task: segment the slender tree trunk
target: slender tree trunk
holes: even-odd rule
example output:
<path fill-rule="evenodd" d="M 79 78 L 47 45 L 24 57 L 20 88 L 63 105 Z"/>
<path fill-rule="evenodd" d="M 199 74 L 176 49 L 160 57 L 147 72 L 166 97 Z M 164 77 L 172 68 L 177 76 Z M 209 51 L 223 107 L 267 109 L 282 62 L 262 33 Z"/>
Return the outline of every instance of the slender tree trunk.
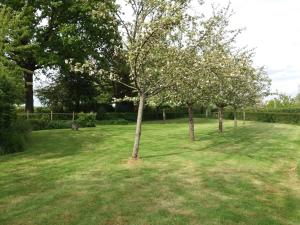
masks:
<path fill-rule="evenodd" d="M 223 107 L 219 107 L 218 110 L 219 125 L 219 132 L 222 133 L 223 131 Z"/>
<path fill-rule="evenodd" d="M 193 111 L 192 105 L 188 105 L 188 109 L 189 121 L 189 137 L 191 142 L 195 141 L 194 126 Z"/>
<path fill-rule="evenodd" d="M 243 124 L 245 124 L 246 116 L 245 109 L 243 107 Z"/>
<path fill-rule="evenodd" d="M 145 99 L 144 95 L 140 95 L 138 111 L 136 127 L 135 139 L 134 144 L 132 155 L 132 158 L 136 160 L 138 159 L 139 152 L 139 148 L 141 133 L 142 118 L 143 114 L 144 103 Z"/>
<path fill-rule="evenodd" d="M 234 109 L 234 128 L 237 128 L 237 111 L 238 110 Z"/>
<path fill-rule="evenodd" d="M 166 113 L 164 108 L 163 110 L 163 120 L 165 123 L 166 119 Z"/>
<path fill-rule="evenodd" d="M 208 118 L 208 108 L 206 108 L 206 118 Z"/>
<path fill-rule="evenodd" d="M 33 92 L 33 74 L 29 73 L 25 73 L 24 75 L 25 87 L 25 111 L 31 113 L 35 112 L 34 111 L 34 107 Z"/>

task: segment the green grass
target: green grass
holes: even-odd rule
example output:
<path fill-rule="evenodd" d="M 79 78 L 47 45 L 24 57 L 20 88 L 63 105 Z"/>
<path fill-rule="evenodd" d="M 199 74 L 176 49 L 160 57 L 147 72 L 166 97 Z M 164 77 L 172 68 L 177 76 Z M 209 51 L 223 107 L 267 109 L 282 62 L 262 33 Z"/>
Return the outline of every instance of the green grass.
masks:
<path fill-rule="evenodd" d="M 268 225 L 285 224 L 300 224 L 300 169 L 299 165 L 300 147 L 300 126 L 249 122 L 245 125 L 240 124 L 238 129 L 232 129 L 232 121 L 225 122 L 225 134 L 219 134 L 216 129 L 217 125 L 215 120 L 197 120 L 196 130 L 197 140 L 194 144 L 189 143 L 187 124 L 182 119 L 163 124 L 149 122 L 142 127 L 141 160 L 135 163 L 129 160 L 134 136 L 134 125 L 100 125 L 95 128 L 82 129 L 77 132 L 69 130 L 57 130 L 33 132 L 32 136 L 25 152 L 0 157 L 0 225 L 27 225 L 35 224 L 48 225 L 65 224 L 98 225 L 102 224 L 113 225 L 161 225 L 192 224 L 196 225 L 233 224 Z"/>

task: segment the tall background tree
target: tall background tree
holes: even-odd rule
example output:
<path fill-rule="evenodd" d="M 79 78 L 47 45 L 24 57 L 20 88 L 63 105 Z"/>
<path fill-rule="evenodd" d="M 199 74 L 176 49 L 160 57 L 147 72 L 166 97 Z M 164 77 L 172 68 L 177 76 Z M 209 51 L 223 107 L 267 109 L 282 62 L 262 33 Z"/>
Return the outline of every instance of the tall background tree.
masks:
<path fill-rule="evenodd" d="M 23 89 L 21 75 L 24 71 L 22 68 L 15 64 L 16 63 L 7 57 L 7 53 L 13 49 L 25 47 L 24 45 L 16 46 L 14 40 L 17 30 L 21 28 L 20 17 L 11 10 L 9 8 L 1 6 L 0 9 L 0 154 L 23 150 L 24 136 L 27 131 L 24 127 L 17 123 L 16 110 L 15 105 L 22 101 Z"/>
<path fill-rule="evenodd" d="M 81 62 L 89 58 L 93 58 L 103 67 L 108 66 L 113 56 L 113 48 L 118 45 L 119 36 L 117 30 L 117 23 L 113 15 L 116 9 L 114 1 L 93 0 L 87 1 L 62 1 L 58 0 L 48 1 L 37 0 L 33 1 L 22 0 L 18 1 L 7 1 L 3 0 L 1 4 L 9 7 L 16 12 L 20 13 L 21 20 L 23 24 L 18 31 L 14 40 L 15 46 L 24 45 L 28 46 L 25 48 L 12 49 L 7 56 L 16 62 L 20 67 L 24 68 L 23 74 L 25 86 L 25 110 L 33 112 L 34 108 L 33 101 L 33 74 L 37 75 L 46 71 L 51 75 L 52 81 L 50 88 L 41 93 L 50 93 L 54 86 L 64 86 L 67 93 L 73 102 L 73 107 L 78 110 L 80 102 L 84 101 L 91 93 L 82 92 L 83 89 L 77 89 L 79 83 L 88 80 L 84 85 L 95 89 L 92 84 L 95 82 L 95 78 L 87 75 L 81 76 L 70 71 L 69 65 L 65 63 L 67 59 L 72 59 Z M 55 71 L 55 73 L 49 73 L 49 68 Z"/>

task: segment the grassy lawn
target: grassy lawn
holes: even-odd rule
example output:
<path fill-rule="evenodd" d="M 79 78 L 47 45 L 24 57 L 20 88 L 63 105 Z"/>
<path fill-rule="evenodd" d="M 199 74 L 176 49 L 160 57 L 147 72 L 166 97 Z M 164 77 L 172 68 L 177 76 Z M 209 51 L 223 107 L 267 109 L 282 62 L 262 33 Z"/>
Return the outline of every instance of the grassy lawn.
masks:
<path fill-rule="evenodd" d="M 233 129 L 231 120 L 225 123 L 225 134 L 218 134 L 216 120 L 197 120 L 196 131 L 197 142 L 189 144 L 187 123 L 177 120 L 166 124 L 152 123 L 145 124 L 142 129 L 141 160 L 136 163 L 129 160 L 134 138 L 134 125 L 100 125 L 96 128 L 82 129 L 77 132 L 69 130 L 57 130 L 33 132 L 26 151 L 22 153 L 0 157 L 0 225 L 29 225 L 33 224 L 48 225 L 65 224 L 98 225 L 102 224 L 115 225 L 160 225 L 192 224 L 196 225 L 235 224 L 267 225 L 284 224 L 300 224 L 300 127 L 292 125 L 272 124 L 249 122 L 245 125 L 240 124 L 238 129 Z"/>

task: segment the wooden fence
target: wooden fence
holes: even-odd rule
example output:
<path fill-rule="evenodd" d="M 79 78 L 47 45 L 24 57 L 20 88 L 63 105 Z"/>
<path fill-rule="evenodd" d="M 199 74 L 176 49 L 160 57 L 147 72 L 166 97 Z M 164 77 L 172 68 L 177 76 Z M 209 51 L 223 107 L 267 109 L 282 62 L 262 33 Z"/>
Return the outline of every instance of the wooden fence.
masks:
<path fill-rule="evenodd" d="M 47 118 L 52 121 L 53 120 L 70 120 L 74 121 L 76 117 L 77 113 L 74 112 L 70 113 L 53 113 L 52 111 L 48 113 L 28 113 L 30 112 L 22 113 L 17 113 L 18 117 L 24 118 L 28 120 L 31 119 L 36 119 Z"/>

